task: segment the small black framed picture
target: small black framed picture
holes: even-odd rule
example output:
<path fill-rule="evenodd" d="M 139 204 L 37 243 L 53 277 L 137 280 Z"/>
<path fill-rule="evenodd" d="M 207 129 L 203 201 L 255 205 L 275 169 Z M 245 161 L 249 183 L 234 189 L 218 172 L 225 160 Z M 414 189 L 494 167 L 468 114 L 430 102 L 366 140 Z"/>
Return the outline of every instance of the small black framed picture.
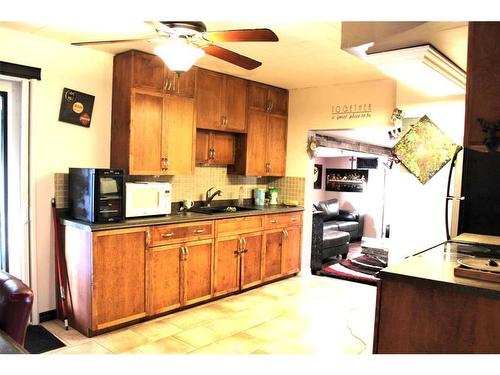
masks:
<path fill-rule="evenodd" d="M 322 169 L 323 169 L 321 164 L 314 164 L 314 174 L 313 178 L 314 182 L 314 189 L 322 189 Z"/>
<path fill-rule="evenodd" d="M 69 88 L 63 88 L 59 117 L 59 121 L 86 127 L 90 127 L 94 102 L 95 97 Z"/>

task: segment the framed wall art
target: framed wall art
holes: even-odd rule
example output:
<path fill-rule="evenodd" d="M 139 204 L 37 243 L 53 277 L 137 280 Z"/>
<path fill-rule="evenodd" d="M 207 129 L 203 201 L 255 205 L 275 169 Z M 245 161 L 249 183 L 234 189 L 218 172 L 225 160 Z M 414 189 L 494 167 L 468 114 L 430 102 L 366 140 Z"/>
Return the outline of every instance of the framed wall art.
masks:
<path fill-rule="evenodd" d="M 91 120 L 94 102 L 95 97 L 69 88 L 63 88 L 59 117 L 59 121 L 86 127 L 90 127 Z"/>
<path fill-rule="evenodd" d="M 353 192 L 363 192 L 366 187 L 368 180 L 368 170 L 352 169 L 332 169 L 326 168 L 326 191 Z"/>

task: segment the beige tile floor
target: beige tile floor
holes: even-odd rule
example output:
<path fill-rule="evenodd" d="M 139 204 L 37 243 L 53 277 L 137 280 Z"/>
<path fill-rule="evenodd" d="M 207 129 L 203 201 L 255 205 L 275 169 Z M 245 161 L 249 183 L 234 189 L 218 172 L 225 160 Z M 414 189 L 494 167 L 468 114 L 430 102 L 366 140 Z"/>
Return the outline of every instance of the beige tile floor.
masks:
<path fill-rule="evenodd" d="M 324 277 L 305 275 L 284 280 L 190 309 L 91 338 L 86 337 L 72 329 L 65 331 L 61 322 L 55 320 L 41 324 L 62 340 L 68 346 L 45 354 L 185 354 L 343 354 L 371 354 L 372 346 L 376 291 L 375 287 Z"/>

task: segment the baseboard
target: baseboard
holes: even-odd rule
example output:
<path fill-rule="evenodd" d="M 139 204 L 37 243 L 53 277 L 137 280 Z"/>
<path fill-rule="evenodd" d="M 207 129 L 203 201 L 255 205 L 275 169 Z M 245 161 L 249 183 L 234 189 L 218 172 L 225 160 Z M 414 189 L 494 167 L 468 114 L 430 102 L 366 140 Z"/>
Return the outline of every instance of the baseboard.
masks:
<path fill-rule="evenodd" d="M 41 312 L 39 315 L 39 321 L 40 323 L 56 319 L 57 317 L 57 312 L 54 308 L 54 310 L 44 311 L 46 312 Z"/>

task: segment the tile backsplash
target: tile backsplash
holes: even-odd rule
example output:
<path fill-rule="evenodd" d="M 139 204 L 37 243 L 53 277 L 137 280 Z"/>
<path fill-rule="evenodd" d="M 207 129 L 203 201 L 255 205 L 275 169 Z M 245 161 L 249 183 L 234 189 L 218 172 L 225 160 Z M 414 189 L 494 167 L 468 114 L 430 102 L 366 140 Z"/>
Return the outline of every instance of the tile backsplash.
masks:
<path fill-rule="evenodd" d="M 278 196 L 279 203 L 286 199 L 291 199 L 299 201 L 299 205 L 303 205 L 304 197 L 304 177 L 250 177 L 227 174 L 227 167 L 216 167 L 196 166 L 194 175 L 172 176 L 128 176 L 127 181 L 157 181 L 168 182 L 172 184 L 172 201 L 177 202 L 187 199 L 199 201 L 205 199 L 205 192 L 212 186 L 223 191 L 223 196 L 215 198 L 218 199 L 238 199 L 239 195 L 240 187 L 243 187 L 243 198 L 252 198 L 253 189 L 258 188 L 276 187 L 279 191 Z M 55 173 L 55 190 L 56 204 L 58 208 L 69 208 L 68 189 L 68 173 Z"/>

